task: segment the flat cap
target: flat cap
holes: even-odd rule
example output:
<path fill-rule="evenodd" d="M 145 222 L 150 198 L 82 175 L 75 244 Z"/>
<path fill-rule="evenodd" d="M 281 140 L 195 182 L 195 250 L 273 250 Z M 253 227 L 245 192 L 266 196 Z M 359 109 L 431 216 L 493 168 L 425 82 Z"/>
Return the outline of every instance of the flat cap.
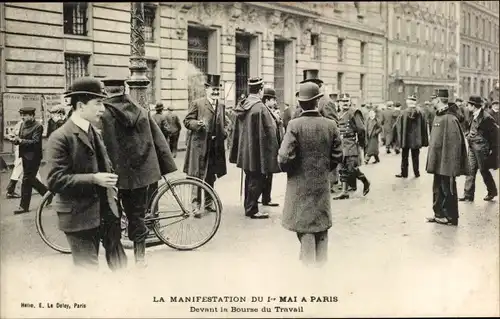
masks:
<path fill-rule="evenodd" d="M 37 108 L 33 107 L 25 106 L 27 107 L 23 107 L 19 109 L 19 113 L 22 114 L 34 114 L 36 110 L 36 109 Z"/>

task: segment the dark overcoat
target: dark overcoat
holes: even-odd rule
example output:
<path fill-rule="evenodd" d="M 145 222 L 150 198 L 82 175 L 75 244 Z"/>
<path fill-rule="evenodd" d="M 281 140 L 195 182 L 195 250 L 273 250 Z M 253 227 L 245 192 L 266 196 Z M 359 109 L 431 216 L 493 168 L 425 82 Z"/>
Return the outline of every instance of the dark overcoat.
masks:
<path fill-rule="evenodd" d="M 393 127 L 396 122 L 396 120 L 398 117 L 400 112 L 399 109 L 388 108 L 382 111 L 382 119 L 381 123 L 383 131 L 383 140 L 385 145 L 386 145 L 390 144 L 393 140 Z"/>
<path fill-rule="evenodd" d="M 112 163 L 118 177 L 117 188 L 122 189 L 135 189 L 147 186 L 160 180 L 161 176 L 178 170 L 165 137 L 149 111 L 137 105 L 128 94 L 112 96 L 104 101 L 105 109 L 99 126 L 102 132 L 103 139 Z"/>
<path fill-rule="evenodd" d="M 342 149 L 340 135 L 335 121 L 323 117 L 316 111 L 305 111 L 296 119 L 290 121 L 278 154 L 278 161 L 281 169 L 287 173 L 287 182 L 282 219 L 283 227 L 294 232 L 307 233 L 314 233 L 327 230 L 332 226 L 330 190 L 330 180 L 328 172 L 335 169 L 342 159 Z"/>
<path fill-rule="evenodd" d="M 478 134 L 484 138 L 484 140 L 480 142 L 469 143 L 469 147 L 474 149 L 477 157 L 478 165 L 480 170 L 484 168 L 491 169 L 497 169 L 499 165 L 498 160 L 499 147 L 498 142 L 498 137 L 499 127 L 496 123 L 494 118 L 487 112 L 483 109 L 481 109 L 476 120 L 479 122 L 478 130 Z M 472 116 L 468 125 L 469 129 L 471 125 L 474 117 Z"/>
<path fill-rule="evenodd" d="M 227 171 L 225 149 L 224 141 L 227 136 L 226 130 L 227 124 L 225 114 L 225 105 L 219 103 L 215 109 L 210 104 L 209 100 L 206 97 L 193 101 L 189 107 L 188 113 L 183 121 L 184 125 L 190 133 L 187 142 L 187 146 L 184 167 L 184 172 L 190 176 L 197 177 L 201 179 L 205 179 L 209 164 L 211 169 L 218 178 L 226 175 Z M 199 129 L 197 122 L 202 119 L 207 125 L 207 129 Z"/>
<path fill-rule="evenodd" d="M 372 119 L 368 118 L 366 125 L 366 144 L 365 155 L 368 156 L 379 155 L 379 135 L 382 131 L 382 128 L 379 123 L 377 118 Z"/>
<path fill-rule="evenodd" d="M 238 105 L 235 109 L 237 117 L 233 134 L 233 140 L 230 154 L 229 161 L 237 165 L 237 167 L 247 171 L 256 172 L 266 175 L 280 172 L 277 161 L 277 157 L 279 146 L 279 142 L 277 134 L 278 129 L 269 109 L 263 104 L 258 95 L 250 94 L 244 103 Z"/>
<path fill-rule="evenodd" d="M 318 104 L 318 110 L 320 114 L 324 117 L 337 121 L 338 117 L 336 107 L 334 102 L 328 97 L 324 95 L 319 99 Z"/>
<path fill-rule="evenodd" d="M 30 161 L 31 165 L 35 166 L 40 164 L 43 155 L 42 148 L 42 142 L 43 126 L 37 121 L 32 121 L 28 123 L 22 121 L 19 131 L 19 141 L 14 144 L 19 145 L 19 157 L 25 160 Z"/>
<path fill-rule="evenodd" d="M 414 108 L 408 108 L 402 111 L 395 124 L 395 136 L 397 140 L 397 144 L 402 148 L 421 149 L 419 148 L 428 146 L 428 130 L 425 117 L 420 109 Z"/>
<path fill-rule="evenodd" d="M 427 159 L 426 170 L 428 173 L 454 177 L 468 174 L 469 168 L 467 157 L 467 152 L 464 134 L 461 128 L 460 123 L 456 116 L 447 111 L 443 114 L 438 113 L 434 120 L 431 132 Z"/>
<path fill-rule="evenodd" d="M 87 134 L 72 121 L 68 121 L 50 136 L 47 145 L 47 164 L 48 170 L 47 177 L 48 189 L 56 195 L 52 204 L 58 213 L 59 219 L 59 228 L 66 232 L 73 232 L 97 228 L 100 224 L 100 200 L 98 191 L 99 187 L 93 183 L 93 174 L 99 172 L 113 172 L 112 164 L 104 145 L 101 141 L 93 148 Z M 97 157 L 103 158 L 102 164 L 104 169 L 99 170 Z"/>

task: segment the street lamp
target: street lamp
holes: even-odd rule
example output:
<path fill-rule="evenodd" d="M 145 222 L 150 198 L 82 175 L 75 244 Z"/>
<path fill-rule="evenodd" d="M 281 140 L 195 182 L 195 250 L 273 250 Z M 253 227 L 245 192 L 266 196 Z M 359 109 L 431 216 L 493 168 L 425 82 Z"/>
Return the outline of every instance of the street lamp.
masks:
<path fill-rule="evenodd" d="M 130 89 L 130 96 L 142 107 L 149 109 L 147 101 L 147 88 L 150 82 L 146 75 L 147 71 L 147 64 L 145 56 L 145 41 L 144 18 L 144 2 L 131 2 L 131 51 L 130 64 L 129 68 L 131 73 L 130 79 L 126 82 Z"/>

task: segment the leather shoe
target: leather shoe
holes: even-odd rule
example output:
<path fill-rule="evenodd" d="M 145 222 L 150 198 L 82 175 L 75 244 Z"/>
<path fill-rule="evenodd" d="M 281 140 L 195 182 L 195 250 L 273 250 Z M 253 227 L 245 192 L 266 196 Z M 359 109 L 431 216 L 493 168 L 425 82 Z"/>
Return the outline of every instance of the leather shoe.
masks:
<path fill-rule="evenodd" d="M 341 194 L 340 196 L 332 198 L 334 199 L 332 200 L 340 200 L 349 199 L 349 194 L 345 193 Z"/>
<path fill-rule="evenodd" d="M 473 202 L 474 200 L 473 198 L 467 197 L 466 196 L 459 198 L 458 201 L 463 202 Z"/>
<path fill-rule="evenodd" d="M 257 212 L 257 213 L 250 216 L 248 216 L 252 219 L 268 219 L 269 217 L 270 216 L 266 213 L 261 212 Z"/>
<path fill-rule="evenodd" d="M 408 177 L 401 174 L 397 174 L 396 176 L 395 174 L 395 177 L 400 178 L 406 178 Z"/>
<path fill-rule="evenodd" d="M 488 194 L 484 199 L 484 201 L 491 201 L 498 195 L 492 195 Z"/>
<path fill-rule="evenodd" d="M 16 214 L 20 214 L 27 213 L 30 211 L 23 208 L 19 207 L 12 213 Z"/>
<path fill-rule="evenodd" d="M 419 178 L 420 177 L 420 173 L 415 173 L 415 178 Z"/>
<path fill-rule="evenodd" d="M 7 199 L 16 199 L 21 197 L 20 195 L 14 192 L 12 193 L 7 193 L 6 196 Z"/>
<path fill-rule="evenodd" d="M 270 202 L 266 203 L 262 203 L 263 206 L 277 207 L 280 205 L 277 203 Z"/>

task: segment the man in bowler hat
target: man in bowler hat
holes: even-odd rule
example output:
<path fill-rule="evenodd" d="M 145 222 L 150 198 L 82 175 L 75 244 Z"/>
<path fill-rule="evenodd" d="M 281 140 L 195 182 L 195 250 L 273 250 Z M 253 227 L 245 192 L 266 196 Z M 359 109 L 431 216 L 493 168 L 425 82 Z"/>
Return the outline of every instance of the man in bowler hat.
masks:
<path fill-rule="evenodd" d="M 114 188 L 119 178 L 114 172 L 105 146 L 101 136 L 92 123 L 97 122 L 105 109 L 102 101 L 106 96 L 100 81 L 91 77 L 84 77 L 75 79 L 65 97 L 71 97 L 72 115 L 63 125 L 50 136 L 47 148 L 48 160 L 48 185 L 50 190 L 56 194 L 54 205 L 58 214 L 59 227 L 65 234 L 71 249 L 73 261 L 76 266 L 96 270 L 98 266 L 98 255 L 101 238 L 104 247 L 108 265 L 111 270 L 116 270 L 126 266 L 127 260 L 121 241 L 120 213 L 115 200 L 116 193 Z"/>
<path fill-rule="evenodd" d="M 277 156 L 279 147 L 278 128 L 271 112 L 262 102 L 263 92 L 263 79 L 256 77 L 249 79 L 248 83 L 249 89 L 249 95 L 242 104 L 238 105 L 235 109 L 237 118 L 235 123 L 232 147 L 230 154 L 229 161 L 235 164 L 244 171 L 245 175 L 244 206 L 246 216 L 255 219 L 265 219 L 270 217 L 266 212 L 259 211 L 258 200 L 262 193 L 266 184 L 266 178 L 271 174 L 280 172 L 277 160 Z"/>
<path fill-rule="evenodd" d="M 172 107 L 170 106 L 168 107 L 167 108 L 167 113 L 165 114 L 167 123 L 167 125 L 169 132 L 169 138 L 168 140 L 171 152 L 172 152 L 174 158 L 176 158 L 177 154 L 179 135 L 180 137 L 180 132 L 182 128 L 181 122 L 179 118 L 173 111 Z"/>
<path fill-rule="evenodd" d="M 470 96 L 468 103 L 468 107 L 472 114 L 472 118 L 469 123 L 469 130 L 467 137 L 469 148 L 468 158 L 470 170 L 470 174 L 466 178 L 464 189 L 464 196 L 458 200 L 468 202 L 474 201 L 475 189 L 475 182 L 477 171 L 481 173 L 483 180 L 487 188 L 487 194 L 484 200 L 489 202 L 498 195 L 498 190 L 491 173 L 489 170 L 498 168 L 497 156 L 498 148 L 498 126 L 492 116 L 488 112 L 483 109 L 483 102 L 481 96 Z"/>
<path fill-rule="evenodd" d="M 227 172 L 225 150 L 225 140 L 227 136 L 227 125 L 225 113 L 225 106 L 219 102 L 220 80 L 220 75 L 208 74 L 205 89 L 206 96 L 192 102 L 188 109 L 188 113 L 183 121 L 184 125 L 190 133 L 188 139 L 184 167 L 184 171 L 187 175 L 196 177 L 203 180 L 213 187 L 216 180 L 226 175 Z M 204 208 L 201 207 L 202 202 L 201 189 L 193 188 L 192 199 L 193 208 L 195 212 L 194 216 L 200 218 L 206 213 L 215 212 L 215 207 L 209 196 L 205 196 Z"/>
<path fill-rule="evenodd" d="M 23 121 L 19 130 L 19 134 L 13 137 L 11 140 L 13 144 L 19 146 L 19 156 L 22 160 L 23 174 L 22 180 L 20 206 L 14 211 L 14 214 L 20 214 L 29 212 L 32 193 L 32 188 L 35 188 L 42 196 L 46 193 L 47 189 L 37 178 L 37 174 L 42 160 L 42 139 L 43 127 L 39 122 L 35 120 L 35 108 L 31 107 L 24 107 L 18 110 Z"/>
<path fill-rule="evenodd" d="M 324 117 L 337 121 L 338 120 L 336 107 L 334 102 L 328 97 L 324 95 L 324 89 L 323 84 L 324 83 L 318 76 L 320 70 L 312 69 L 310 70 L 304 70 L 304 80 L 300 82 L 301 84 L 305 83 L 310 82 L 317 84 L 320 89 L 320 91 L 323 95 L 319 98 L 318 105 L 318 110 L 320 114 Z"/>
<path fill-rule="evenodd" d="M 128 236 L 134 246 L 134 254 L 136 265 L 140 267 L 146 266 L 145 257 L 145 242 L 149 232 L 144 220 L 148 202 L 152 193 L 157 187 L 157 183 L 163 175 L 176 171 L 176 166 L 164 135 L 149 111 L 137 104 L 124 90 L 126 82 L 122 79 L 104 79 L 104 83 L 109 92 L 116 92 L 103 101 L 105 109 L 101 118 L 101 127 L 105 144 L 118 177 L 117 185 L 125 214 L 128 221 Z"/>
<path fill-rule="evenodd" d="M 343 155 L 340 134 L 335 122 L 322 117 L 318 111 L 318 99 L 323 95 L 315 83 L 308 82 L 300 85 L 299 96 L 299 102 L 303 111 L 299 117 L 290 121 L 278 154 L 278 163 L 283 172 L 287 172 L 287 181 L 282 222 L 283 227 L 296 233 L 301 245 L 300 252 L 300 260 L 306 264 L 323 264 L 327 261 L 328 230 L 332 225 L 331 205 L 329 189 L 330 185 L 329 176 L 323 172 L 334 170 L 342 160 Z"/>
<path fill-rule="evenodd" d="M 169 136 L 169 126 L 165 114 L 163 114 L 164 106 L 162 102 L 158 102 L 155 106 L 155 113 L 153 116 L 153 118 L 163 133 L 168 142 Z"/>

